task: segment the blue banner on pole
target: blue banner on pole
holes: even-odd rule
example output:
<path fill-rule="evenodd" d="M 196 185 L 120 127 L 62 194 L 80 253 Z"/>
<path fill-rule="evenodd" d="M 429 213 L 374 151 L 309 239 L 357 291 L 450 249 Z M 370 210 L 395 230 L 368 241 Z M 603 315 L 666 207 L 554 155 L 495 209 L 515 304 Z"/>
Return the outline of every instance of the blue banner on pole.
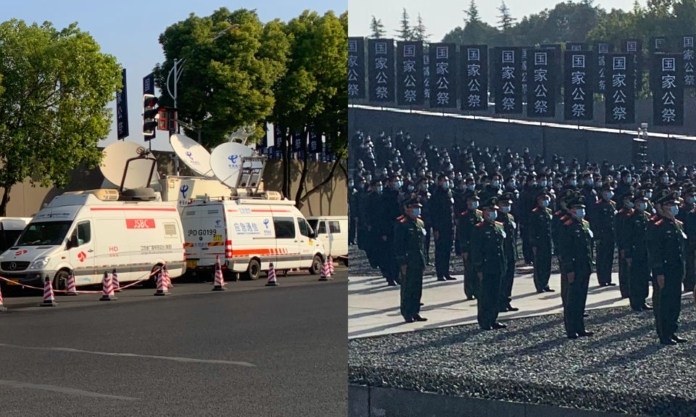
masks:
<path fill-rule="evenodd" d="M 116 108 L 117 136 L 118 140 L 122 140 L 129 136 L 128 104 L 127 93 L 126 68 L 122 69 L 122 86 L 121 91 L 116 93 Z"/>

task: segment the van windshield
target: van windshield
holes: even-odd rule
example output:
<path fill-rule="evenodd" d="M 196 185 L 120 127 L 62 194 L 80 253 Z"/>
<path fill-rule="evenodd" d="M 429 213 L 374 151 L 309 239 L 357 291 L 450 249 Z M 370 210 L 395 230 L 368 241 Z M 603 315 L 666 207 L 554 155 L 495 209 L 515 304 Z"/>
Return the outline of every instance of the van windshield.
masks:
<path fill-rule="evenodd" d="M 54 222 L 48 222 L 30 223 L 23 232 L 19 238 L 15 246 L 50 246 L 60 245 L 65 241 L 68 231 L 72 223 L 71 221 L 58 221 Z"/>

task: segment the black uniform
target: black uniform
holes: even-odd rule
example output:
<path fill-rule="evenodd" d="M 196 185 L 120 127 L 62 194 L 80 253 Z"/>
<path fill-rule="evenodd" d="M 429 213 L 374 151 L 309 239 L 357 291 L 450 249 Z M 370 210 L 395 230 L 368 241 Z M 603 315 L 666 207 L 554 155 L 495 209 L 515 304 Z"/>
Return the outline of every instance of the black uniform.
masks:
<path fill-rule="evenodd" d="M 686 264 L 684 282 L 684 291 L 696 291 L 696 208 L 687 212 L 684 217 L 684 228 L 687 236 L 685 260 Z"/>
<path fill-rule="evenodd" d="M 675 334 L 678 328 L 678 322 L 681 306 L 681 286 L 685 271 L 684 247 L 686 239 L 682 222 L 659 216 L 657 220 L 648 224 L 647 241 L 650 264 L 654 278 L 653 289 L 653 304 L 657 333 L 661 342 L 668 343 Z M 664 285 L 661 289 L 657 281 L 659 276 L 664 276 Z"/>
<path fill-rule="evenodd" d="M 366 198 L 360 202 L 364 204 L 364 208 L 360 211 L 364 214 L 364 219 L 365 227 L 367 231 L 364 244 L 367 257 L 372 268 L 378 268 L 381 262 L 379 250 L 380 240 L 378 227 L 380 222 L 380 206 L 381 194 L 375 191 L 369 191 L 365 197 Z"/>
<path fill-rule="evenodd" d="M 649 287 L 651 280 L 650 268 L 648 260 L 648 252 L 646 234 L 647 226 L 650 221 L 650 216 L 648 213 L 635 210 L 627 216 L 625 232 L 626 236 L 624 249 L 625 253 L 625 259 L 630 260 L 629 283 L 628 281 L 630 307 L 634 310 L 638 311 L 642 310 L 649 293 Z"/>
<path fill-rule="evenodd" d="M 399 271 L 395 256 L 394 247 L 394 238 L 393 234 L 394 230 L 394 223 L 401 214 L 401 207 L 399 193 L 397 190 L 390 188 L 385 188 L 380 198 L 380 205 L 379 209 L 380 215 L 380 223 L 377 227 L 378 240 L 376 241 L 380 268 L 389 285 L 393 285 L 399 281 Z"/>
<path fill-rule="evenodd" d="M 616 212 L 615 203 L 610 200 L 600 199 L 595 205 L 592 217 L 592 229 L 596 244 L 596 250 L 597 278 L 600 286 L 612 285 L 612 270 L 614 258 L 615 238 L 615 218 Z"/>
<path fill-rule="evenodd" d="M 424 222 L 420 219 L 412 219 L 406 216 L 402 216 L 398 221 L 394 229 L 394 247 L 397 263 L 402 270 L 405 266 L 405 273 L 402 277 L 401 290 L 401 313 L 406 321 L 412 320 L 418 316 L 420 311 L 420 304 L 422 292 L 423 273 L 425 266 L 425 258 L 423 250 L 423 244 L 425 233 Z"/>
<path fill-rule="evenodd" d="M 516 263 L 517 259 L 516 246 L 516 231 L 517 225 L 514 216 L 509 213 L 498 212 L 498 217 L 503 225 L 506 236 L 504 240 L 504 252 L 506 263 L 506 268 L 502 279 L 501 286 L 499 308 L 501 312 L 507 311 L 512 308 L 510 303 L 512 299 L 511 296 L 513 286 Z"/>
<path fill-rule="evenodd" d="M 552 213 L 550 209 L 537 206 L 532 211 L 530 218 L 530 241 L 533 248 L 536 248 L 536 254 L 534 260 L 534 281 L 537 292 L 541 293 L 548 288 L 551 271 L 552 245 L 552 233 L 551 229 L 552 219 Z"/>
<path fill-rule="evenodd" d="M 499 312 L 498 304 L 502 278 L 505 274 L 506 264 L 503 243 L 506 235 L 503 224 L 499 222 L 482 221 L 474 227 L 471 238 L 470 256 L 476 273 L 480 275 L 480 287 L 478 297 L 478 325 L 485 330 L 489 330 L 496 325 Z"/>
<path fill-rule="evenodd" d="M 464 292 L 468 299 L 473 299 L 478 296 L 479 282 L 471 260 L 470 250 L 471 246 L 470 242 L 473 230 L 477 224 L 483 221 L 482 212 L 477 209 L 472 210 L 468 209 L 459 214 L 457 222 L 457 239 L 460 243 L 460 248 L 463 254 L 466 254 L 466 258 L 464 261 Z"/>
<path fill-rule="evenodd" d="M 571 216 L 563 225 L 559 235 L 559 250 L 562 270 L 567 280 L 564 310 L 565 328 L 568 337 L 573 338 L 585 332 L 585 328 L 583 315 L 586 303 L 590 276 L 592 271 L 591 250 L 592 233 L 589 222 L 585 220 L 580 221 Z M 568 275 L 574 273 L 574 280 L 570 282 Z"/>
<path fill-rule="evenodd" d="M 628 245 L 627 236 L 627 227 L 628 219 L 632 216 L 634 209 L 626 207 L 622 207 L 618 212 L 615 219 L 616 233 L 616 243 L 619 254 L 619 273 L 619 287 L 622 298 L 629 298 L 629 292 L 630 270 L 627 263 L 625 253 L 626 246 Z"/>
<path fill-rule="evenodd" d="M 426 262 L 426 266 L 430 263 L 430 244 L 432 233 L 432 222 L 430 218 L 430 202 L 431 194 L 426 190 L 422 190 L 417 193 L 423 206 L 421 218 L 424 223 L 424 225 L 426 232 L 424 243 L 424 250 Z"/>
<path fill-rule="evenodd" d="M 451 276 L 449 269 L 453 240 L 454 227 L 453 220 L 453 199 L 449 191 L 439 187 L 432 196 L 429 206 L 429 212 L 432 221 L 433 233 L 437 232 L 438 236 L 435 240 L 435 263 L 436 273 L 438 280 L 443 280 Z"/>
<path fill-rule="evenodd" d="M 349 214 L 348 225 L 348 239 L 349 245 L 355 244 L 357 228 L 357 224 L 359 223 L 359 199 L 358 201 L 359 194 L 358 189 L 352 188 L 348 190 L 349 195 L 348 200 L 348 210 Z"/>

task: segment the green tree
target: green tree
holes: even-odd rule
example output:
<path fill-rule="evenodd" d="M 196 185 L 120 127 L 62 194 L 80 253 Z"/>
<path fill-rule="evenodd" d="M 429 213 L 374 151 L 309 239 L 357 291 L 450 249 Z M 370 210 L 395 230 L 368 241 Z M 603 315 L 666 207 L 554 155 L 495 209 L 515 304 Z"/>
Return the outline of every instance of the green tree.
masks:
<path fill-rule="evenodd" d="M 386 31 L 381 19 L 377 19 L 373 14 L 370 25 L 371 37 L 375 39 L 380 39 L 386 37 Z"/>
<path fill-rule="evenodd" d="M 28 25 L 23 21 L 14 19 L 0 24 L 0 75 L 2 73 L 0 103 L 0 186 L 4 190 L 0 208 L 0 216 L 5 216 L 10 192 L 13 186 L 29 178 L 34 185 L 63 187 L 68 183 L 70 172 L 81 165 L 92 168 L 99 165 L 102 155 L 96 144 L 109 134 L 113 111 L 106 107 L 121 84 L 121 69 L 114 57 L 101 52 L 98 44 L 89 34 L 79 30 L 76 22 L 59 31 L 50 23 Z"/>
<path fill-rule="evenodd" d="M 510 10 L 503 0 L 498 8 L 499 13 L 500 12 L 498 23 L 498 28 L 502 31 L 506 32 L 510 30 L 513 26 L 516 21 L 516 19 L 512 17 Z"/>
<path fill-rule="evenodd" d="M 415 27 L 413 29 L 413 40 L 417 41 L 428 42 L 430 36 L 427 32 L 427 29 L 419 12 L 417 19 Z"/>
<path fill-rule="evenodd" d="M 495 28 L 486 23 L 481 20 L 475 0 L 471 0 L 469 8 L 464 11 L 466 18 L 464 19 L 465 27 L 458 27 L 446 34 L 442 41 L 446 43 L 469 44 L 487 44 L 491 46 L 497 46 L 498 42 L 494 40 L 498 37 L 499 31 Z"/>
<path fill-rule="evenodd" d="M 263 122 L 271 115 L 275 101 L 272 89 L 275 82 L 285 73 L 289 45 L 282 21 L 274 20 L 265 24 L 260 21 L 256 12 L 252 10 L 241 9 L 231 12 L 225 8 L 220 8 L 207 17 L 201 17 L 191 14 L 187 19 L 169 26 L 159 38 L 166 60 L 154 68 L 156 84 L 163 92 L 167 90 L 166 81 L 175 59 L 186 59 L 178 87 L 177 105 L 179 119 L 186 121 L 198 131 L 186 129 L 185 134 L 194 137 L 201 131 L 202 144 L 212 147 L 227 141 L 230 134 L 243 126 L 256 126 L 256 134 L 250 138 L 252 142 L 263 135 Z M 174 104 L 167 93 L 160 99 L 163 105 Z"/>
<path fill-rule="evenodd" d="M 409 41 L 413 39 L 413 30 L 410 24 L 410 17 L 405 7 L 402 10 L 401 20 L 400 23 L 401 27 L 397 32 L 397 39 L 404 41 Z"/>
<path fill-rule="evenodd" d="M 347 74 L 347 13 L 338 18 L 332 11 L 320 16 L 315 12 L 305 11 L 298 17 L 287 23 L 286 34 L 290 42 L 290 51 L 286 74 L 275 83 L 274 90 L 276 99 L 271 121 L 282 129 L 283 134 L 284 152 L 283 164 L 284 168 L 283 194 L 290 197 L 290 166 L 289 153 L 290 135 L 295 132 L 300 132 L 306 138 L 311 125 L 317 133 L 323 132 L 332 139 L 330 150 L 340 156 L 345 156 L 345 144 L 341 144 L 341 138 L 346 137 L 347 125 L 347 86 L 345 82 Z M 301 166 L 299 186 L 295 193 L 296 204 L 301 207 L 307 198 L 333 179 L 340 160 L 335 162 L 330 173 L 319 186 L 307 191 L 305 185 L 309 167 L 308 154 L 305 147 L 304 157 Z"/>

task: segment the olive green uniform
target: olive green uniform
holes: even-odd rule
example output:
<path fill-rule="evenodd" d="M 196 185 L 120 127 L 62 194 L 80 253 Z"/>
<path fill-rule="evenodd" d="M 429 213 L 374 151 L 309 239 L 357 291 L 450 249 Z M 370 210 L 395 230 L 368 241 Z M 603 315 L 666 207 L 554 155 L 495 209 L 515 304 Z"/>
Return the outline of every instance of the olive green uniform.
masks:
<path fill-rule="evenodd" d="M 585 328 L 583 315 L 585 308 L 590 276 L 592 272 L 592 235 L 589 222 L 585 220 L 580 221 L 571 216 L 563 225 L 559 235 L 559 251 L 561 266 L 565 279 L 568 280 L 568 274 L 574 273 L 573 283 L 568 282 L 564 285 L 566 291 L 564 309 L 564 317 L 566 334 L 570 337 L 585 332 Z"/>
<path fill-rule="evenodd" d="M 424 247 L 425 227 L 423 221 L 419 218 L 415 220 L 403 215 L 397 222 L 394 229 L 394 248 L 398 265 L 399 265 L 403 271 L 404 266 L 406 270 L 402 278 L 401 289 L 401 313 L 405 320 L 411 320 L 420 313 L 420 303 L 422 292 L 423 274 L 426 263 L 425 260 Z"/>
<path fill-rule="evenodd" d="M 506 235 L 503 223 L 482 221 L 474 227 L 471 237 L 470 256 L 475 272 L 481 275 L 478 297 L 478 322 L 480 327 L 485 330 L 491 329 L 497 322 L 499 311 L 499 299 L 502 280 L 506 270 L 505 250 L 503 246 Z"/>

